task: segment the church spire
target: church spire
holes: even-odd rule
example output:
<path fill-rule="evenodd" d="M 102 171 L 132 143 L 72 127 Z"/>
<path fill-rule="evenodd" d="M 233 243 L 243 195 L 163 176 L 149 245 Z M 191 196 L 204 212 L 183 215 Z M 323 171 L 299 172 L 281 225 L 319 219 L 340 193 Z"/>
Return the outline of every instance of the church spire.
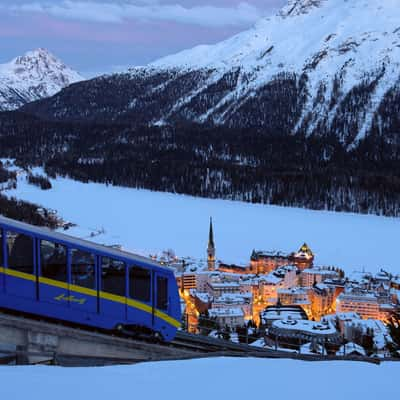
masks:
<path fill-rule="evenodd" d="M 209 241 L 208 245 L 209 247 L 213 247 L 214 248 L 215 246 L 214 241 L 213 226 L 212 221 L 212 217 L 210 217 L 210 221 L 209 234 Z"/>
<path fill-rule="evenodd" d="M 215 245 L 214 240 L 213 227 L 212 218 L 210 217 L 209 237 L 207 251 L 207 257 L 208 267 L 210 270 L 214 270 L 215 266 Z"/>

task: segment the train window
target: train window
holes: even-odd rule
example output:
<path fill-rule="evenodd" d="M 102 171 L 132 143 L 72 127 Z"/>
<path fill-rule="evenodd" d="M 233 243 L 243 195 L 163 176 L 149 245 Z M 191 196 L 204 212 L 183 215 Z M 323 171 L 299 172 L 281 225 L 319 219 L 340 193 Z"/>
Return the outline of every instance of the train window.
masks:
<path fill-rule="evenodd" d="M 168 308 L 168 279 L 163 277 L 157 277 L 157 301 L 156 308 L 163 310 L 167 310 Z"/>
<path fill-rule="evenodd" d="M 129 272 L 129 287 L 130 297 L 136 300 L 146 302 L 150 302 L 151 296 L 151 272 L 146 269 L 138 267 L 132 267 Z"/>
<path fill-rule="evenodd" d="M 33 238 L 26 235 L 8 231 L 6 235 L 7 240 L 8 256 L 8 268 L 14 270 L 25 273 L 30 274 L 34 274 L 33 251 Z"/>
<path fill-rule="evenodd" d="M 65 246 L 55 243 L 48 241 L 42 240 L 40 243 L 40 252 L 41 270 L 41 274 L 43 277 L 62 282 L 67 282 L 67 250 Z"/>
<path fill-rule="evenodd" d="M 95 258 L 93 254 L 83 251 L 75 249 L 71 249 L 71 274 L 72 284 L 75 285 L 91 289 L 95 289 Z"/>
<path fill-rule="evenodd" d="M 117 260 L 112 259 L 108 257 L 102 257 L 101 268 L 101 290 L 105 292 L 120 296 L 126 296 L 126 274 L 125 263 Z"/>

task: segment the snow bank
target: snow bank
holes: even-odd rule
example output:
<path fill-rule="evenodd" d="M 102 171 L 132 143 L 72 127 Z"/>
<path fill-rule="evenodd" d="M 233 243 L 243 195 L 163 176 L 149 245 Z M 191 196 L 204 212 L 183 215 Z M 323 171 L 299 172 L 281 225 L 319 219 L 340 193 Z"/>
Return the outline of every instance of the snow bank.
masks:
<path fill-rule="evenodd" d="M 400 372 L 400 363 L 385 363 L 380 366 L 349 362 L 335 362 L 313 363 L 289 360 L 236 359 L 221 358 L 185 361 L 153 363 L 116 367 L 80 369 L 67 369 L 52 367 L 0 367 L 1 384 L 0 391 L 2 398 L 9 400 L 29 398 L 35 400 L 69 400 L 90 399 L 103 400 L 131 399 L 162 400 L 185 398 L 192 400 L 217 399 L 243 399 L 271 397 L 281 399 L 310 399 L 318 396 L 325 400 L 352 399 L 372 400 L 396 397 L 396 387 L 395 383 Z"/>

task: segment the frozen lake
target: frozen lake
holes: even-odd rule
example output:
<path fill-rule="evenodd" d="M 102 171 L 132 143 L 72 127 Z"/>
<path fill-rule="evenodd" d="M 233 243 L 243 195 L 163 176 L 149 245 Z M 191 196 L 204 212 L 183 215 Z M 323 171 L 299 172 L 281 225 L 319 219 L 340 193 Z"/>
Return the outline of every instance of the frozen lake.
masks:
<path fill-rule="evenodd" d="M 93 239 L 101 243 L 120 244 L 125 248 L 146 255 L 171 248 L 180 256 L 192 256 L 204 259 L 208 237 L 209 217 L 213 216 L 217 258 L 227 262 L 247 262 L 253 249 L 291 251 L 297 250 L 304 242 L 308 243 L 316 255 L 316 264 L 335 265 L 349 272 L 364 269 L 374 272 L 383 267 L 395 273 L 400 273 L 400 267 L 396 253 L 400 242 L 400 219 L 279 207 L 275 206 L 256 205 L 230 201 L 203 199 L 186 196 L 109 186 L 91 183 L 86 184 L 62 178 L 52 181 L 53 189 L 45 191 L 28 184 L 22 175 L 17 190 L 8 193 L 21 199 L 40 204 L 48 208 L 56 209 L 61 217 L 79 225 L 69 233 L 84 237 L 92 231 L 104 228 L 105 232 Z"/>

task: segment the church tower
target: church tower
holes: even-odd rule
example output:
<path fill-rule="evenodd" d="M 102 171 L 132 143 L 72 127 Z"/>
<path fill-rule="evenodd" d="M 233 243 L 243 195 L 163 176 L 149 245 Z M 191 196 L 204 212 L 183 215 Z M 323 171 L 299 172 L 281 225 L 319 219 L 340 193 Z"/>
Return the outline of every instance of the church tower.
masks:
<path fill-rule="evenodd" d="M 209 238 L 207 250 L 207 255 L 208 269 L 210 270 L 214 270 L 215 268 L 215 260 L 216 262 L 215 255 L 215 247 L 213 229 L 212 218 L 210 218 Z"/>

